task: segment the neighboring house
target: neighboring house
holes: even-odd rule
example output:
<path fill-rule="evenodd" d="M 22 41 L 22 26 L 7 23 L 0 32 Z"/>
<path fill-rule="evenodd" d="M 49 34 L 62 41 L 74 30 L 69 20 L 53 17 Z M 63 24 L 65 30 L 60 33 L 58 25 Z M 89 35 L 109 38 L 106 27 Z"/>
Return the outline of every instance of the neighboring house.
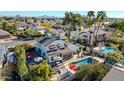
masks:
<path fill-rule="evenodd" d="M 58 61 L 61 62 L 66 61 L 73 57 L 73 52 L 67 47 L 66 42 L 63 41 L 55 38 L 56 37 L 52 37 L 50 38 L 46 38 L 42 39 L 36 47 L 36 50 L 40 56 L 41 56 L 45 59 L 47 59 L 49 63 L 58 62 Z"/>
<path fill-rule="evenodd" d="M 9 52 L 7 55 L 7 64 L 15 64 L 16 62 L 16 57 L 15 52 Z"/>
<path fill-rule="evenodd" d="M 75 37 L 79 37 L 78 36 L 80 33 L 80 31 L 71 31 L 71 36 L 70 34 L 71 38 Z M 68 34 L 68 31 L 67 32 Z"/>
<path fill-rule="evenodd" d="M 33 32 L 38 32 L 42 34 L 45 34 L 46 28 L 38 26 L 34 27 L 32 29 Z"/>
<path fill-rule="evenodd" d="M 61 40 L 67 40 L 67 37 L 62 33 L 60 33 L 56 35 L 57 38 Z"/>
<path fill-rule="evenodd" d="M 0 39 L 5 39 L 10 38 L 10 33 L 6 31 L 0 29 Z"/>
<path fill-rule="evenodd" d="M 115 68 L 111 68 L 111 69 L 107 74 L 102 80 L 103 81 L 124 81 L 124 71 L 119 70 Z"/>
<path fill-rule="evenodd" d="M 83 32 L 79 33 L 78 38 L 84 39 L 83 40 L 84 45 L 89 45 L 90 43 L 90 39 L 91 37 L 90 32 L 86 31 L 81 31 Z"/>
<path fill-rule="evenodd" d="M 18 30 L 23 30 L 28 28 L 28 24 L 24 22 L 22 22 L 18 24 L 17 23 L 16 28 Z"/>
<path fill-rule="evenodd" d="M 5 45 L 0 45 L 0 71 L 2 68 L 4 60 L 5 62 L 5 57 L 7 53 L 7 49 Z"/>
<path fill-rule="evenodd" d="M 95 39 L 96 43 L 105 41 L 107 37 L 107 33 L 106 35 L 107 32 L 102 30 L 99 30 L 96 36 L 96 33 L 94 34 L 93 33 L 95 32 L 93 31 L 85 31 L 79 32 L 79 30 L 76 34 L 76 30 L 74 33 L 73 31 L 71 35 L 72 37 L 74 42 L 76 42 L 78 38 L 82 38 L 83 40 L 84 45 L 89 45 L 91 43 L 90 40 L 93 39 L 93 34 L 94 36 L 95 35 L 94 41 Z"/>
<path fill-rule="evenodd" d="M 95 34 L 96 40 L 96 42 L 100 42 L 104 41 L 107 37 L 107 32 L 103 30 L 99 30 L 97 34 L 97 37 Z"/>

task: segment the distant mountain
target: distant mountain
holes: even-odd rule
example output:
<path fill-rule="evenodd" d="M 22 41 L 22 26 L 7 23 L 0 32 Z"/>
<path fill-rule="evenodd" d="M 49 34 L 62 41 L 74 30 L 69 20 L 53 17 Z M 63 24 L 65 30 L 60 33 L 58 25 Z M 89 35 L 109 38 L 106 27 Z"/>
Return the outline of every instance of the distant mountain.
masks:
<path fill-rule="evenodd" d="M 118 21 L 116 20 L 124 19 L 122 18 L 108 18 L 107 17 L 108 21 L 113 22 Z"/>
<path fill-rule="evenodd" d="M 41 15 L 43 16 L 38 16 L 38 18 L 61 18 L 59 17 L 51 16 L 45 15 Z"/>

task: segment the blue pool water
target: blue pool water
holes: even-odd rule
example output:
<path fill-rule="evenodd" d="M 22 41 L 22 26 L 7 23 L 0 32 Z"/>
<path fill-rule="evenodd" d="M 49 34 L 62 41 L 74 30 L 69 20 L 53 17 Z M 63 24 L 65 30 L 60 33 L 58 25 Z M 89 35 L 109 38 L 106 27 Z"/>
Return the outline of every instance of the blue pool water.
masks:
<path fill-rule="evenodd" d="M 116 50 L 115 48 L 107 47 L 103 47 L 102 46 L 101 51 L 103 54 L 109 54 L 107 53 L 112 52 Z"/>
<path fill-rule="evenodd" d="M 93 59 L 90 57 L 86 58 L 80 60 L 76 62 L 73 63 L 76 64 L 78 66 L 86 64 L 92 64 L 93 63 Z"/>

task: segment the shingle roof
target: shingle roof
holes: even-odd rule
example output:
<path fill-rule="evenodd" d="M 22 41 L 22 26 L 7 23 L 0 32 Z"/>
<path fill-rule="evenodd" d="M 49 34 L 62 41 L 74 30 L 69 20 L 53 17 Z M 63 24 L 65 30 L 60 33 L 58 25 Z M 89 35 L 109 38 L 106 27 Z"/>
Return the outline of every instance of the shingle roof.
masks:
<path fill-rule="evenodd" d="M 56 38 L 52 37 L 54 38 L 47 39 L 43 41 L 45 42 L 41 43 L 43 46 L 46 46 L 50 44 L 56 40 Z"/>
<path fill-rule="evenodd" d="M 61 50 L 54 51 L 47 53 L 51 56 L 56 56 L 61 53 L 63 55 L 68 54 L 73 52 L 68 48 L 67 47 Z"/>
<path fill-rule="evenodd" d="M 102 81 L 124 81 L 124 72 L 116 69 L 114 68 L 112 68 L 103 79 Z"/>
<path fill-rule="evenodd" d="M 28 24 L 24 22 L 23 22 L 16 24 L 16 28 L 18 28 L 22 26 L 28 26 Z"/>

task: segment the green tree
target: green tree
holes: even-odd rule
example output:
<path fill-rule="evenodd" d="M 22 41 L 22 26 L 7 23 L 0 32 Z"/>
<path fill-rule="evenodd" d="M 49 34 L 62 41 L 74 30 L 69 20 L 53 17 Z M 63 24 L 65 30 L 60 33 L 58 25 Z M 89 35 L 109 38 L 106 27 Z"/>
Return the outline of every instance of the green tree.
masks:
<path fill-rule="evenodd" d="M 90 42 L 91 52 L 92 54 L 93 50 L 94 44 L 97 38 L 98 34 L 98 32 L 100 28 L 106 19 L 107 18 L 106 13 L 105 11 L 99 11 L 95 14 L 97 15 L 95 15 L 94 11 L 89 11 L 87 14 L 87 19 L 86 24 L 87 22 L 87 27 L 91 28 L 91 25 L 94 29 L 94 31 L 93 35 L 90 35 L 91 39 L 90 37 Z M 89 30 L 90 30 L 90 29 L 89 28 Z"/>
<path fill-rule="evenodd" d="M 49 23 L 41 23 L 41 26 L 43 26 L 49 29 L 51 29 L 53 25 Z"/>
<path fill-rule="evenodd" d="M 122 42 L 119 46 L 118 48 L 120 51 L 124 51 L 124 42 Z"/>
<path fill-rule="evenodd" d="M 79 50 L 76 51 L 76 52 L 79 58 L 79 55 L 81 52 L 80 48 Z"/>
<path fill-rule="evenodd" d="M 18 45 L 15 47 L 16 60 L 17 64 L 18 74 L 20 76 L 21 80 L 26 80 L 26 78 L 28 74 L 28 69 L 26 63 L 26 58 L 25 49 L 22 47 Z"/>
<path fill-rule="evenodd" d="M 32 68 L 31 68 L 30 72 L 31 80 L 34 81 L 46 81 L 50 80 L 50 77 L 52 72 L 52 68 L 48 65 L 47 61 L 44 61 L 40 64 L 36 65 Z"/>
<path fill-rule="evenodd" d="M 79 37 L 77 40 L 77 44 L 78 43 L 81 45 L 83 45 L 83 39 Z"/>
<path fill-rule="evenodd" d="M 105 21 L 107 17 L 106 12 L 104 11 L 98 11 L 97 14 L 96 18 L 96 22 L 97 26 L 95 34 L 97 35 L 95 36 L 98 36 L 98 32 L 101 26 Z"/>
<path fill-rule="evenodd" d="M 72 30 L 76 30 L 77 27 L 81 27 L 82 23 L 82 16 L 79 14 L 74 13 L 70 12 L 66 12 L 65 15 L 63 23 L 68 29 L 68 37 L 70 41 L 72 39 L 70 38 L 71 32 Z"/>
<path fill-rule="evenodd" d="M 27 50 L 32 47 L 30 46 L 32 45 L 27 44 L 29 43 L 25 43 L 20 46 L 22 47 L 26 50 Z"/>
<path fill-rule="evenodd" d="M 109 52 L 108 54 L 108 58 L 109 58 L 113 60 L 117 63 L 120 63 L 123 58 L 123 57 L 119 51 L 112 51 L 114 52 Z"/>
<path fill-rule="evenodd" d="M 86 21 L 87 26 L 86 24 L 87 28 L 89 28 L 90 31 L 90 27 L 94 24 L 95 12 L 93 11 L 88 11 Z"/>
<path fill-rule="evenodd" d="M 102 79 L 106 74 L 108 71 L 108 69 L 106 65 L 102 63 L 99 63 L 95 64 L 91 64 L 85 65 L 81 65 L 79 70 L 76 72 L 77 80 L 90 81 L 97 81 L 102 80 Z"/>

